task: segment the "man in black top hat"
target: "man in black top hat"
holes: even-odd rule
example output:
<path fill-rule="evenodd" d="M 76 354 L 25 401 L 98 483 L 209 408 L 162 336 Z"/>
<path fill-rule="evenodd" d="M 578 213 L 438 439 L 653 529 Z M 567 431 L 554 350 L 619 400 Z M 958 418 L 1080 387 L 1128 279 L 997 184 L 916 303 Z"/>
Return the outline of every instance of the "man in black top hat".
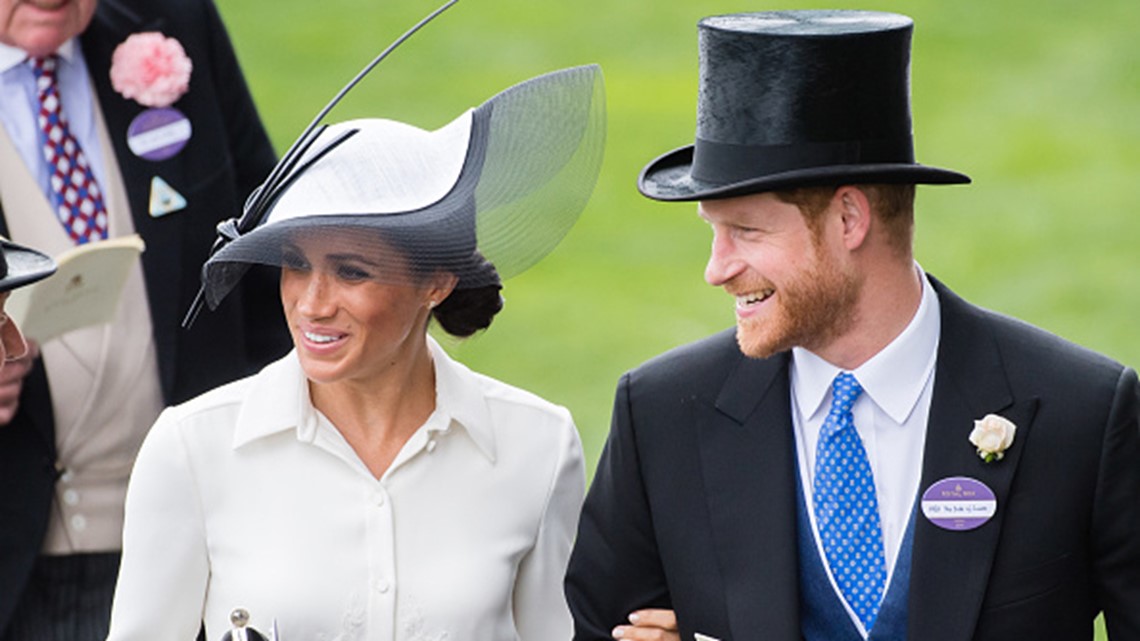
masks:
<path fill-rule="evenodd" d="M 714 236 L 705 280 L 735 296 L 738 327 L 666 353 L 625 374 L 619 384 L 610 434 L 586 502 L 566 584 L 578 639 L 661 638 L 779 641 L 1093 639 L 1093 619 L 1103 611 L 1110 639 L 1140 639 L 1140 385 L 1133 370 L 1025 324 L 970 305 L 918 267 L 912 254 L 914 184 L 968 183 L 964 175 L 914 161 L 909 102 L 909 18 L 883 13 L 803 11 L 713 17 L 700 22 L 701 75 L 696 142 L 650 162 L 638 180 L 642 194 L 661 201 L 696 201 Z"/>

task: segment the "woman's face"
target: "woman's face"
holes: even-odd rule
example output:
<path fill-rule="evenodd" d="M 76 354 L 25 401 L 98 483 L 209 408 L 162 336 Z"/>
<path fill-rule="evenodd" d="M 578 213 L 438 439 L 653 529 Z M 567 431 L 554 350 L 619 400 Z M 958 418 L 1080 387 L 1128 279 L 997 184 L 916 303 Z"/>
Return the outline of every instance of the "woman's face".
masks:
<path fill-rule="evenodd" d="M 410 278 L 393 278 L 390 260 L 381 265 L 375 258 L 378 246 L 376 241 L 357 232 L 323 230 L 319 233 L 296 237 L 283 253 L 281 284 L 281 295 L 285 316 L 303 368 L 309 380 L 319 384 L 338 383 L 368 383 L 413 355 L 424 346 L 426 321 L 433 302 L 438 303 L 449 293 L 454 279 L 449 274 L 419 281 Z"/>

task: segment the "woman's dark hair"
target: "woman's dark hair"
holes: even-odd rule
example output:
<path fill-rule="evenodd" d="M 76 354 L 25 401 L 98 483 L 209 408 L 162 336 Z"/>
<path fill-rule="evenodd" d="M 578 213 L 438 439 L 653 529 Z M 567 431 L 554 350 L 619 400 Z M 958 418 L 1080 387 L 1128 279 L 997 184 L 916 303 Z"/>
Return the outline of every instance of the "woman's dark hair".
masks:
<path fill-rule="evenodd" d="M 456 289 L 433 310 L 433 317 L 447 333 L 457 337 L 467 337 L 490 326 L 493 318 L 503 307 L 503 300 L 500 294 L 501 285 L 489 285 L 483 287 Z"/>
<path fill-rule="evenodd" d="M 503 307 L 503 300 L 500 294 L 502 287 L 500 278 L 494 266 L 476 250 L 471 258 L 474 268 L 463 270 L 463 274 L 450 295 L 434 308 L 432 315 L 442 328 L 449 334 L 459 337 L 467 337 L 490 326 L 494 317 Z"/>
<path fill-rule="evenodd" d="M 500 294 L 502 287 L 500 276 L 492 263 L 476 250 L 470 249 L 464 258 L 453 257 L 449 259 L 427 252 L 416 253 L 407 251 L 405 242 L 405 254 L 409 259 L 411 270 L 419 278 L 425 279 L 438 272 L 450 272 L 459 278 L 451 293 L 432 310 L 432 316 L 447 333 L 460 338 L 468 337 L 490 326 L 494 317 L 503 307 L 503 300 Z"/>
<path fill-rule="evenodd" d="M 447 333 L 460 338 L 467 337 L 490 326 L 494 317 L 503 307 L 501 279 L 496 268 L 476 247 L 475 207 L 473 199 L 461 209 L 450 213 L 442 220 L 430 225 L 417 223 L 385 230 L 383 238 L 406 257 L 412 272 L 419 278 L 428 278 L 439 272 L 448 272 L 458 276 L 458 281 L 451 294 L 432 310 L 432 316 Z"/>

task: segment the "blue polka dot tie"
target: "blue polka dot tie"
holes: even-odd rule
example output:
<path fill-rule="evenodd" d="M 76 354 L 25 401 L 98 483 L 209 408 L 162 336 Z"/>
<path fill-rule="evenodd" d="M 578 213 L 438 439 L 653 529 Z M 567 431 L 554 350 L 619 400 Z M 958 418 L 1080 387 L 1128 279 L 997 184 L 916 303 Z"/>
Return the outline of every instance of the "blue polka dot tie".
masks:
<path fill-rule="evenodd" d="M 844 598 L 868 631 L 872 628 L 880 607 L 886 580 L 886 569 L 878 507 L 873 476 L 862 442 L 855 428 L 851 408 L 863 389 L 853 375 L 842 371 L 833 381 L 831 409 L 823 425 L 817 446 L 813 494 L 816 520 L 828 564 Z"/>

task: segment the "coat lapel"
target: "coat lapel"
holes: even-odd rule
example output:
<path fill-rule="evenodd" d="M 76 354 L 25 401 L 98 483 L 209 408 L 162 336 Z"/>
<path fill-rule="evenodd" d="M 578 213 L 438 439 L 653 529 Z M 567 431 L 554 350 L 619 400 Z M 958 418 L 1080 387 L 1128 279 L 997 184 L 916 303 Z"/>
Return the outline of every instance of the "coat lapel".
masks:
<path fill-rule="evenodd" d="M 973 636 L 1003 523 L 1003 507 L 1030 431 L 1038 399 L 1016 399 L 1011 392 L 1000 353 L 982 314 L 932 278 L 942 309 L 942 329 L 924 454 L 920 495 L 936 481 L 953 476 L 965 476 L 984 482 L 997 497 L 997 514 L 988 522 L 973 531 L 949 531 L 940 529 L 920 514 L 916 517 L 909 601 L 909 640 L 967 641 Z M 990 413 L 1000 414 L 1017 425 L 1015 439 L 1002 460 L 984 464 L 967 438 L 975 421 Z"/>
<path fill-rule="evenodd" d="M 716 555 L 725 584 L 726 602 L 733 638 L 743 639 L 762 633 L 766 640 L 799 640 L 798 580 L 796 554 L 794 437 L 791 422 L 787 353 L 763 361 L 741 356 L 713 405 L 704 407 L 700 423 L 700 460 Z"/>
<path fill-rule="evenodd" d="M 91 24 L 81 38 L 84 56 L 103 115 L 125 185 L 136 231 L 145 238 L 152 238 L 154 219 L 148 214 L 151 180 L 160 166 L 164 179 L 173 184 L 183 185 L 185 172 L 179 155 L 170 161 L 157 163 L 137 157 L 128 146 L 127 133 L 133 119 L 146 109 L 143 105 L 123 97 L 116 92 L 110 81 L 111 60 L 115 49 L 131 34 L 148 31 L 162 31 L 162 21 L 153 20 L 147 21 L 114 0 L 101 0 Z M 164 256 L 163 261 L 173 264 L 172 257 Z M 166 247 L 177 247 L 173 244 Z"/>
<path fill-rule="evenodd" d="M 156 162 L 137 157 L 128 146 L 127 133 L 133 119 L 147 108 L 117 93 L 109 80 L 113 52 L 129 35 L 156 30 L 172 37 L 171 28 L 163 18 L 144 18 L 117 0 L 100 0 L 91 24 L 81 37 L 84 56 L 122 177 L 135 230 L 151 247 L 161 247 L 162 251 L 144 251 L 141 257 L 159 356 L 161 378 L 165 395 L 169 394 L 175 383 L 177 357 L 174 352 L 177 341 L 178 324 L 185 310 L 180 308 L 180 288 L 169 285 L 183 283 L 184 269 L 196 269 L 197 263 L 184 258 L 185 223 L 187 212 L 182 211 L 157 218 L 150 215 L 150 196 L 153 179 L 157 176 L 183 194 L 191 187 L 190 177 L 203 175 L 203 168 L 192 151 L 193 139 L 186 149 L 171 158 Z M 173 106 L 192 118 L 195 80 L 192 72 L 190 92 Z M 224 165 L 229 159 L 217 158 L 210 160 Z M 186 51 L 193 61 L 196 51 Z"/>

